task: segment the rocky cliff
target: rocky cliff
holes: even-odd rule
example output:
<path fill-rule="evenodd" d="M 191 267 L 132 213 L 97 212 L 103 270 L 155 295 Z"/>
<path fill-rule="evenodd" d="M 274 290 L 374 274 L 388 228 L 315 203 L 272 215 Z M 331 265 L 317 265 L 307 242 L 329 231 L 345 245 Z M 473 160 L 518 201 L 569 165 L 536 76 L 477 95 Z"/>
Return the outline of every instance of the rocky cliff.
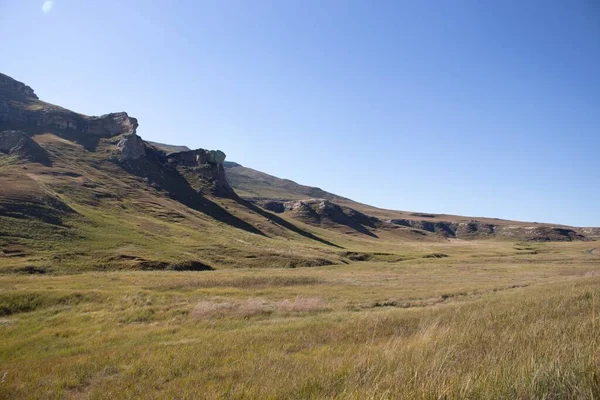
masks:
<path fill-rule="evenodd" d="M 226 157 L 225 153 L 219 150 L 212 150 L 199 149 L 166 154 L 166 163 L 171 166 L 180 169 L 183 174 L 192 184 L 197 190 L 204 191 L 208 190 L 213 194 L 220 196 L 232 196 L 234 192 L 227 180 L 225 173 L 224 162 Z"/>
<path fill-rule="evenodd" d="M 33 89 L 21 82 L 17 81 L 10 77 L 4 74 L 0 73 L 0 91 L 10 91 L 23 96 L 27 98 L 38 99 L 37 95 L 35 94 Z"/>
<path fill-rule="evenodd" d="M 532 226 L 516 225 L 499 225 L 484 223 L 477 221 L 461 222 L 438 221 L 399 219 L 393 219 L 385 222 L 397 225 L 415 228 L 449 238 L 458 238 L 462 239 L 487 237 L 494 236 L 509 239 L 533 241 L 543 242 L 548 241 L 561 241 L 584 240 L 585 236 L 573 229 L 564 227 L 557 227 L 537 224 Z"/>
<path fill-rule="evenodd" d="M 73 140 L 82 139 L 87 142 L 89 137 L 78 137 L 78 135 L 89 135 L 94 138 L 110 137 L 125 133 L 130 134 L 137 132 L 138 123 L 136 119 L 128 116 L 125 112 L 112 113 L 99 116 L 88 116 L 76 113 L 41 101 L 30 87 L 3 74 L 0 74 L 0 129 L 21 129 L 29 133 L 40 133 L 48 131 Z"/>
<path fill-rule="evenodd" d="M 349 228 L 357 232 L 370 236 L 376 236 L 372 231 L 380 226 L 382 221 L 377 218 L 369 216 L 354 209 L 336 204 L 326 199 L 305 199 L 307 200 L 287 201 L 283 202 L 274 200 L 255 200 L 256 204 L 270 211 L 277 213 L 285 213 L 292 217 L 312 225 L 316 225 L 337 226 Z"/>

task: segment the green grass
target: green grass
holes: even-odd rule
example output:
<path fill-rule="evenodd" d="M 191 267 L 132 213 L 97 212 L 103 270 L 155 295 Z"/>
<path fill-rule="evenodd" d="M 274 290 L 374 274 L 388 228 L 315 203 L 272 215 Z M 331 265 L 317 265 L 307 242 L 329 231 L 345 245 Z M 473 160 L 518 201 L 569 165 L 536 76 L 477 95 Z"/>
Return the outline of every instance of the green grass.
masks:
<path fill-rule="evenodd" d="M 486 242 L 444 244 L 421 252 L 445 252 L 449 258 L 418 258 L 397 262 L 359 262 L 314 268 L 280 269 L 264 268 L 234 269 L 200 272 L 143 272 L 137 271 L 89 272 L 72 275 L 1 275 L 0 286 L 0 398 L 238 398 L 547 398 L 598 398 L 600 394 L 600 324 L 600 257 L 584 252 L 598 243 L 539 244 L 526 246 L 538 251 L 533 254 L 521 244 Z"/>

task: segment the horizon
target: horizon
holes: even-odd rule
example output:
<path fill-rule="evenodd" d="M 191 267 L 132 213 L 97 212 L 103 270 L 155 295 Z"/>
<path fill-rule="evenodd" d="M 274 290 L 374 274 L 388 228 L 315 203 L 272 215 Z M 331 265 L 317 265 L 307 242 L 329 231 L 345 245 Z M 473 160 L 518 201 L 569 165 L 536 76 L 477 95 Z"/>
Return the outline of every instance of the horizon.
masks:
<path fill-rule="evenodd" d="M 140 121 L 139 135 L 146 140 L 197 148 L 220 149 L 228 155 L 227 160 L 273 175 L 328 191 L 378 208 L 584 226 L 600 226 L 600 214 L 594 200 L 600 197 L 597 181 L 598 171 L 600 79 L 596 71 L 600 61 L 600 9 L 589 3 L 545 5 L 541 2 L 486 4 L 465 1 L 456 6 L 419 4 L 308 2 L 296 11 L 291 3 L 217 4 L 191 2 L 170 7 L 158 2 L 109 2 L 86 4 L 65 0 L 50 2 L 27 0 L 0 4 L 0 33 L 23 32 L 7 44 L 0 71 L 32 87 L 41 100 L 92 116 L 123 110 Z M 97 21 L 85 18 L 95 14 Z"/>

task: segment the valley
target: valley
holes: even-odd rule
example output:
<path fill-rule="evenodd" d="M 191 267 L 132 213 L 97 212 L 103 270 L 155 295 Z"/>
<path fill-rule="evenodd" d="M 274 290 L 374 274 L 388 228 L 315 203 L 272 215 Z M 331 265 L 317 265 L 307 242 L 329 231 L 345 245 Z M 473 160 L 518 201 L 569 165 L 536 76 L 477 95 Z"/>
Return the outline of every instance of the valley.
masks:
<path fill-rule="evenodd" d="M 137 133 L 144 123 L 121 111 L 93 118 L 40 101 L 31 87 L 0 73 L 0 398 L 89 399 L 140 398 L 416 398 L 600 398 L 600 307 L 600 228 L 380 209 L 228 161 L 224 152 L 144 141 Z"/>

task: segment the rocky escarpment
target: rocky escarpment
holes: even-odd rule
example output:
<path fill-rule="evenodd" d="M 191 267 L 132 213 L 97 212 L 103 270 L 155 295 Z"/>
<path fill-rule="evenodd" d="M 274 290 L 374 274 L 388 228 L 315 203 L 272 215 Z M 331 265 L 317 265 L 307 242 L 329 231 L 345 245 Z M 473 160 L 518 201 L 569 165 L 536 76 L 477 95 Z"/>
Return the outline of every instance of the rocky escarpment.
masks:
<path fill-rule="evenodd" d="M 4 74 L 0 73 L 0 90 L 13 92 L 27 98 L 38 99 L 37 95 L 35 94 L 33 89 L 25 84 L 14 79 Z"/>
<path fill-rule="evenodd" d="M 579 229 L 580 233 L 591 239 L 595 239 L 596 240 L 600 239 L 600 228 L 586 227 L 588 228 L 581 228 Z"/>
<path fill-rule="evenodd" d="M 116 145 L 117 149 L 119 153 L 119 157 L 119 161 L 136 160 L 146 155 L 146 151 L 147 147 L 143 139 L 134 133 L 122 135 Z"/>
<path fill-rule="evenodd" d="M 591 239 L 596 234 L 600 234 L 600 229 L 594 228 L 577 228 L 559 227 L 537 224 L 530 226 L 526 225 L 494 224 L 477 221 L 454 222 L 446 221 L 432 221 L 428 219 L 399 219 L 383 220 L 363 213 L 349 207 L 341 206 L 324 199 L 310 199 L 294 201 L 282 201 L 267 199 L 253 199 L 255 203 L 263 208 L 276 213 L 284 213 L 291 217 L 312 225 L 322 225 L 329 226 L 336 225 L 349 227 L 358 232 L 369 235 L 374 236 L 378 230 L 386 230 L 395 227 L 404 227 L 418 230 L 425 235 L 433 235 L 445 238 L 472 239 L 479 239 L 493 237 L 514 240 L 536 241 L 540 242 L 551 241 L 566 241 Z M 423 214 L 423 218 L 430 218 L 431 214 Z"/>
<path fill-rule="evenodd" d="M 219 150 L 212 150 L 198 149 L 194 150 L 165 154 L 165 163 L 169 166 L 177 168 L 186 178 L 196 190 L 203 192 L 207 191 L 218 196 L 226 197 L 234 195 L 234 192 L 227 180 L 223 164 L 226 157 L 225 153 Z"/>
<path fill-rule="evenodd" d="M 509 239 L 544 242 L 547 241 L 561 241 L 586 240 L 585 236 L 573 229 L 569 228 L 540 225 L 529 226 L 519 225 L 497 225 L 475 221 L 465 222 L 430 221 L 424 220 L 393 219 L 386 222 L 396 225 L 406 226 L 437 234 L 444 237 L 453 238 L 478 238 L 494 236 Z"/>
<path fill-rule="evenodd" d="M 50 160 L 47 151 L 22 131 L 9 130 L 7 131 L 0 132 L 0 153 L 16 156 L 23 159 L 44 164 L 50 164 Z"/>
<path fill-rule="evenodd" d="M 294 218 L 301 220 L 306 223 L 314 225 L 336 225 L 348 227 L 357 232 L 371 236 L 376 236 L 371 230 L 375 229 L 380 226 L 382 221 L 377 218 L 369 216 L 349 207 L 340 206 L 332 202 L 325 199 L 308 199 L 304 200 L 280 202 L 271 200 L 255 201 L 261 207 L 277 213 L 285 213 Z"/>
<path fill-rule="evenodd" d="M 115 136 L 121 134 L 131 134 L 136 132 L 139 122 L 124 112 L 111 113 L 100 116 L 88 116 L 76 113 L 41 101 L 30 87 L 3 74 L 0 74 L 0 129 L 19 129 L 31 134 L 51 132 L 59 136 L 91 146 L 96 143 L 99 138 Z"/>

